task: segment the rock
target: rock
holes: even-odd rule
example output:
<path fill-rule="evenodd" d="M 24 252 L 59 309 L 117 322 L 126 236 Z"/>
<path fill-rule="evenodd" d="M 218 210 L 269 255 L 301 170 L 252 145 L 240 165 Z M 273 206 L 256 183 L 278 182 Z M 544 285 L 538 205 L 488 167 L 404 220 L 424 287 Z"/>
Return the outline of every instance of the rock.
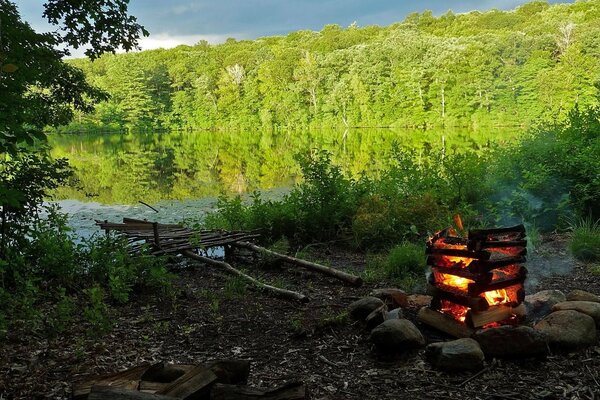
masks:
<path fill-rule="evenodd" d="M 369 296 L 375 297 L 380 299 L 385 302 L 387 306 L 393 308 L 400 307 L 406 307 L 408 303 L 407 298 L 407 294 L 403 291 L 399 289 L 389 288 L 382 288 L 380 289 L 375 289 L 371 292 Z"/>
<path fill-rule="evenodd" d="M 380 352 L 400 352 L 419 347 L 424 346 L 425 340 L 423 336 L 416 326 L 411 322 L 405 319 L 391 319 L 385 321 L 379 325 L 371 332 L 370 339 L 375 345 Z"/>
<path fill-rule="evenodd" d="M 385 316 L 385 320 L 395 319 L 399 319 L 403 318 L 403 312 L 401 308 L 395 308 L 395 309 L 388 311 Z"/>
<path fill-rule="evenodd" d="M 535 320 L 542 318 L 550 313 L 555 304 L 566 301 L 566 297 L 563 292 L 556 290 L 544 290 L 534 294 L 526 296 L 524 302 L 526 306 L 528 319 Z"/>
<path fill-rule="evenodd" d="M 371 312 L 367 317 L 365 321 L 367 329 L 371 330 L 383 322 L 387 313 L 387 307 L 384 303 L 383 305 Z"/>
<path fill-rule="evenodd" d="M 600 296 L 583 290 L 573 290 L 567 294 L 566 299 L 568 301 L 588 301 L 598 303 L 600 303 Z"/>
<path fill-rule="evenodd" d="M 596 327 L 593 318 L 587 315 L 574 310 L 565 310 L 563 311 L 556 311 L 544 318 L 534 326 L 535 329 L 544 333 L 548 336 L 549 344 L 558 347 L 570 349 L 583 347 L 593 345 L 596 341 Z"/>
<path fill-rule="evenodd" d="M 589 301 L 565 301 L 557 304 L 553 306 L 552 310 L 555 311 L 570 310 L 574 310 L 584 314 L 588 315 L 593 318 L 597 327 L 600 328 L 600 303 L 593 302 Z"/>
<path fill-rule="evenodd" d="M 548 352 L 548 339 L 545 333 L 527 326 L 520 326 L 516 327 L 510 326 L 500 326 L 502 327 L 484 329 L 476 332 L 473 337 L 480 345 L 485 355 L 491 357 L 512 358 L 545 357 Z"/>
<path fill-rule="evenodd" d="M 370 313 L 384 305 L 383 301 L 375 297 L 366 297 L 356 301 L 352 303 L 348 306 L 348 311 L 351 317 L 356 320 L 364 321 Z"/>
<path fill-rule="evenodd" d="M 408 307 L 416 309 L 420 309 L 422 307 L 426 306 L 430 306 L 431 300 L 432 300 L 432 296 L 427 295 L 413 294 L 414 295 L 409 295 L 407 298 Z"/>
<path fill-rule="evenodd" d="M 475 370 L 483 368 L 484 354 L 478 342 L 470 338 L 463 338 L 457 340 L 437 343 L 433 343 L 427 346 L 426 351 L 426 357 L 433 366 L 439 369 L 454 371 Z"/>

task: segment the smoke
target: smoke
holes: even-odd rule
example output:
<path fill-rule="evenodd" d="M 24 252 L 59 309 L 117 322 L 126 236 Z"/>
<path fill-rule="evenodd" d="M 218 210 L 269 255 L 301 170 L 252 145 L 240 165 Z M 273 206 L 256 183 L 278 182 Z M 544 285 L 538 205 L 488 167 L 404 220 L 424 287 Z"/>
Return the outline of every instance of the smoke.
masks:
<path fill-rule="evenodd" d="M 545 278 L 554 275 L 567 275 L 571 273 L 576 263 L 574 258 L 568 253 L 564 253 L 552 254 L 548 252 L 538 252 L 528 257 L 527 263 L 525 265 L 528 271 L 527 280 L 526 278 L 525 285 L 526 293 L 531 293 L 539 289 L 540 282 Z"/>

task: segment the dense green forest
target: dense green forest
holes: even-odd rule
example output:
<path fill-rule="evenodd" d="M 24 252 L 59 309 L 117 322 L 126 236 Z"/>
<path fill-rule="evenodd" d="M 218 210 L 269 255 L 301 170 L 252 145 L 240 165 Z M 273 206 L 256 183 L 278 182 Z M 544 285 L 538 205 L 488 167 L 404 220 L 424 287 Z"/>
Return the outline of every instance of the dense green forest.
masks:
<path fill-rule="evenodd" d="M 79 114 L 69 129 L 88 127 L 148 129 L 167 128 L 354 126 L 412 126 L 433 125 L 462 126 L 526 124 L 539 118 L 556 119 L 563 116 L 576 104 L 585 106 L 597 104 L 600 58 L 600 1 L 590 0 L 566 4 L 550 5 L 544 2 L 531 2 L 512 11 L 471 12 L 464 14 L 447 13 L 435 18 L 431 12 L 411 14 L 402 22 L 385 27 L 327 25 L 320 31 L 298 31 L 286 35 L 239 41 L 231 38 L 221 46 L 200 42 L 196 45 L 126 54 L 106 55 L 93 62 L 86 59 L 73 60 L 72 64 L 84 70 L 89 82 L 109 92 L 113 98 L 99 105 L 93 114 Z"/>

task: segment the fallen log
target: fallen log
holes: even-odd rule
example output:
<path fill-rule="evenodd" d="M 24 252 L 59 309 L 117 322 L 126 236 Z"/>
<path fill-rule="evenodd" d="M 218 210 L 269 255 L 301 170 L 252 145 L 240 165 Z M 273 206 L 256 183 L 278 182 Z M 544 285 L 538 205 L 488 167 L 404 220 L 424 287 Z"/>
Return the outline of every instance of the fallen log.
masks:
<path fill-rule="evenodd" d="M 137 391 L 138 390 L 130 390 L 108 386 L 93 386 L 87 400 L 173 400 L 172 397 Z"/>
<path fill-rule="evenodd" d="M 219 384 L 215 384 L 212 389 L 210 399 L 213 400 L 251 400 L 255 399 L 266 400 L 302 400 L 307 399 L 307 393 L 305 385 L 301 382 L 292 382 L 272 390 L 262 390 L 246 386 Z"/>
<path fill-rule="evenodd" d="M 190 250 L 185 250 L 180 253 L 186 257 L 220 268 L 231 274 L 239 276 L 258 288 L 288 299 L 303 302 L 308 302 L 309 298 L 303 294 L 285 289 L 279 288 L 263 283 L 235 268 L 228 263 L 222 261 L 214 260 L 210 258 L 199 255 Z"/>
<path fill-rule="evenodd" d="M 331 276 L 355 286 L 362 286 L 362 279 L 359 277 L 339 270 L 322 265 L 275 252 L 248 242 L 236 242 L 233 246 L 246 248 L 256 252 L 268 255 L 282 260 L 288 263 L 300 266 L 307 269 Z"/>

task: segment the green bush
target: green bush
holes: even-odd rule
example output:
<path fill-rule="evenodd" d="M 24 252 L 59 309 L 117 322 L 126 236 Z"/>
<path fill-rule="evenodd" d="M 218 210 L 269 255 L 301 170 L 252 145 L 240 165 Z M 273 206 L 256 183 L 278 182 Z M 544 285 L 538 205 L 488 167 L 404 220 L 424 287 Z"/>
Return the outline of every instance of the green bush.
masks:
<path fill-rule="evenodd" d="M 572 254 L 579 260 L 587 262 L 595 262 L 600 261 L 600 220 L 595 221 L 590 217 L 582 219 L 571 227 L 572 234 L 569 246 Z"/>

